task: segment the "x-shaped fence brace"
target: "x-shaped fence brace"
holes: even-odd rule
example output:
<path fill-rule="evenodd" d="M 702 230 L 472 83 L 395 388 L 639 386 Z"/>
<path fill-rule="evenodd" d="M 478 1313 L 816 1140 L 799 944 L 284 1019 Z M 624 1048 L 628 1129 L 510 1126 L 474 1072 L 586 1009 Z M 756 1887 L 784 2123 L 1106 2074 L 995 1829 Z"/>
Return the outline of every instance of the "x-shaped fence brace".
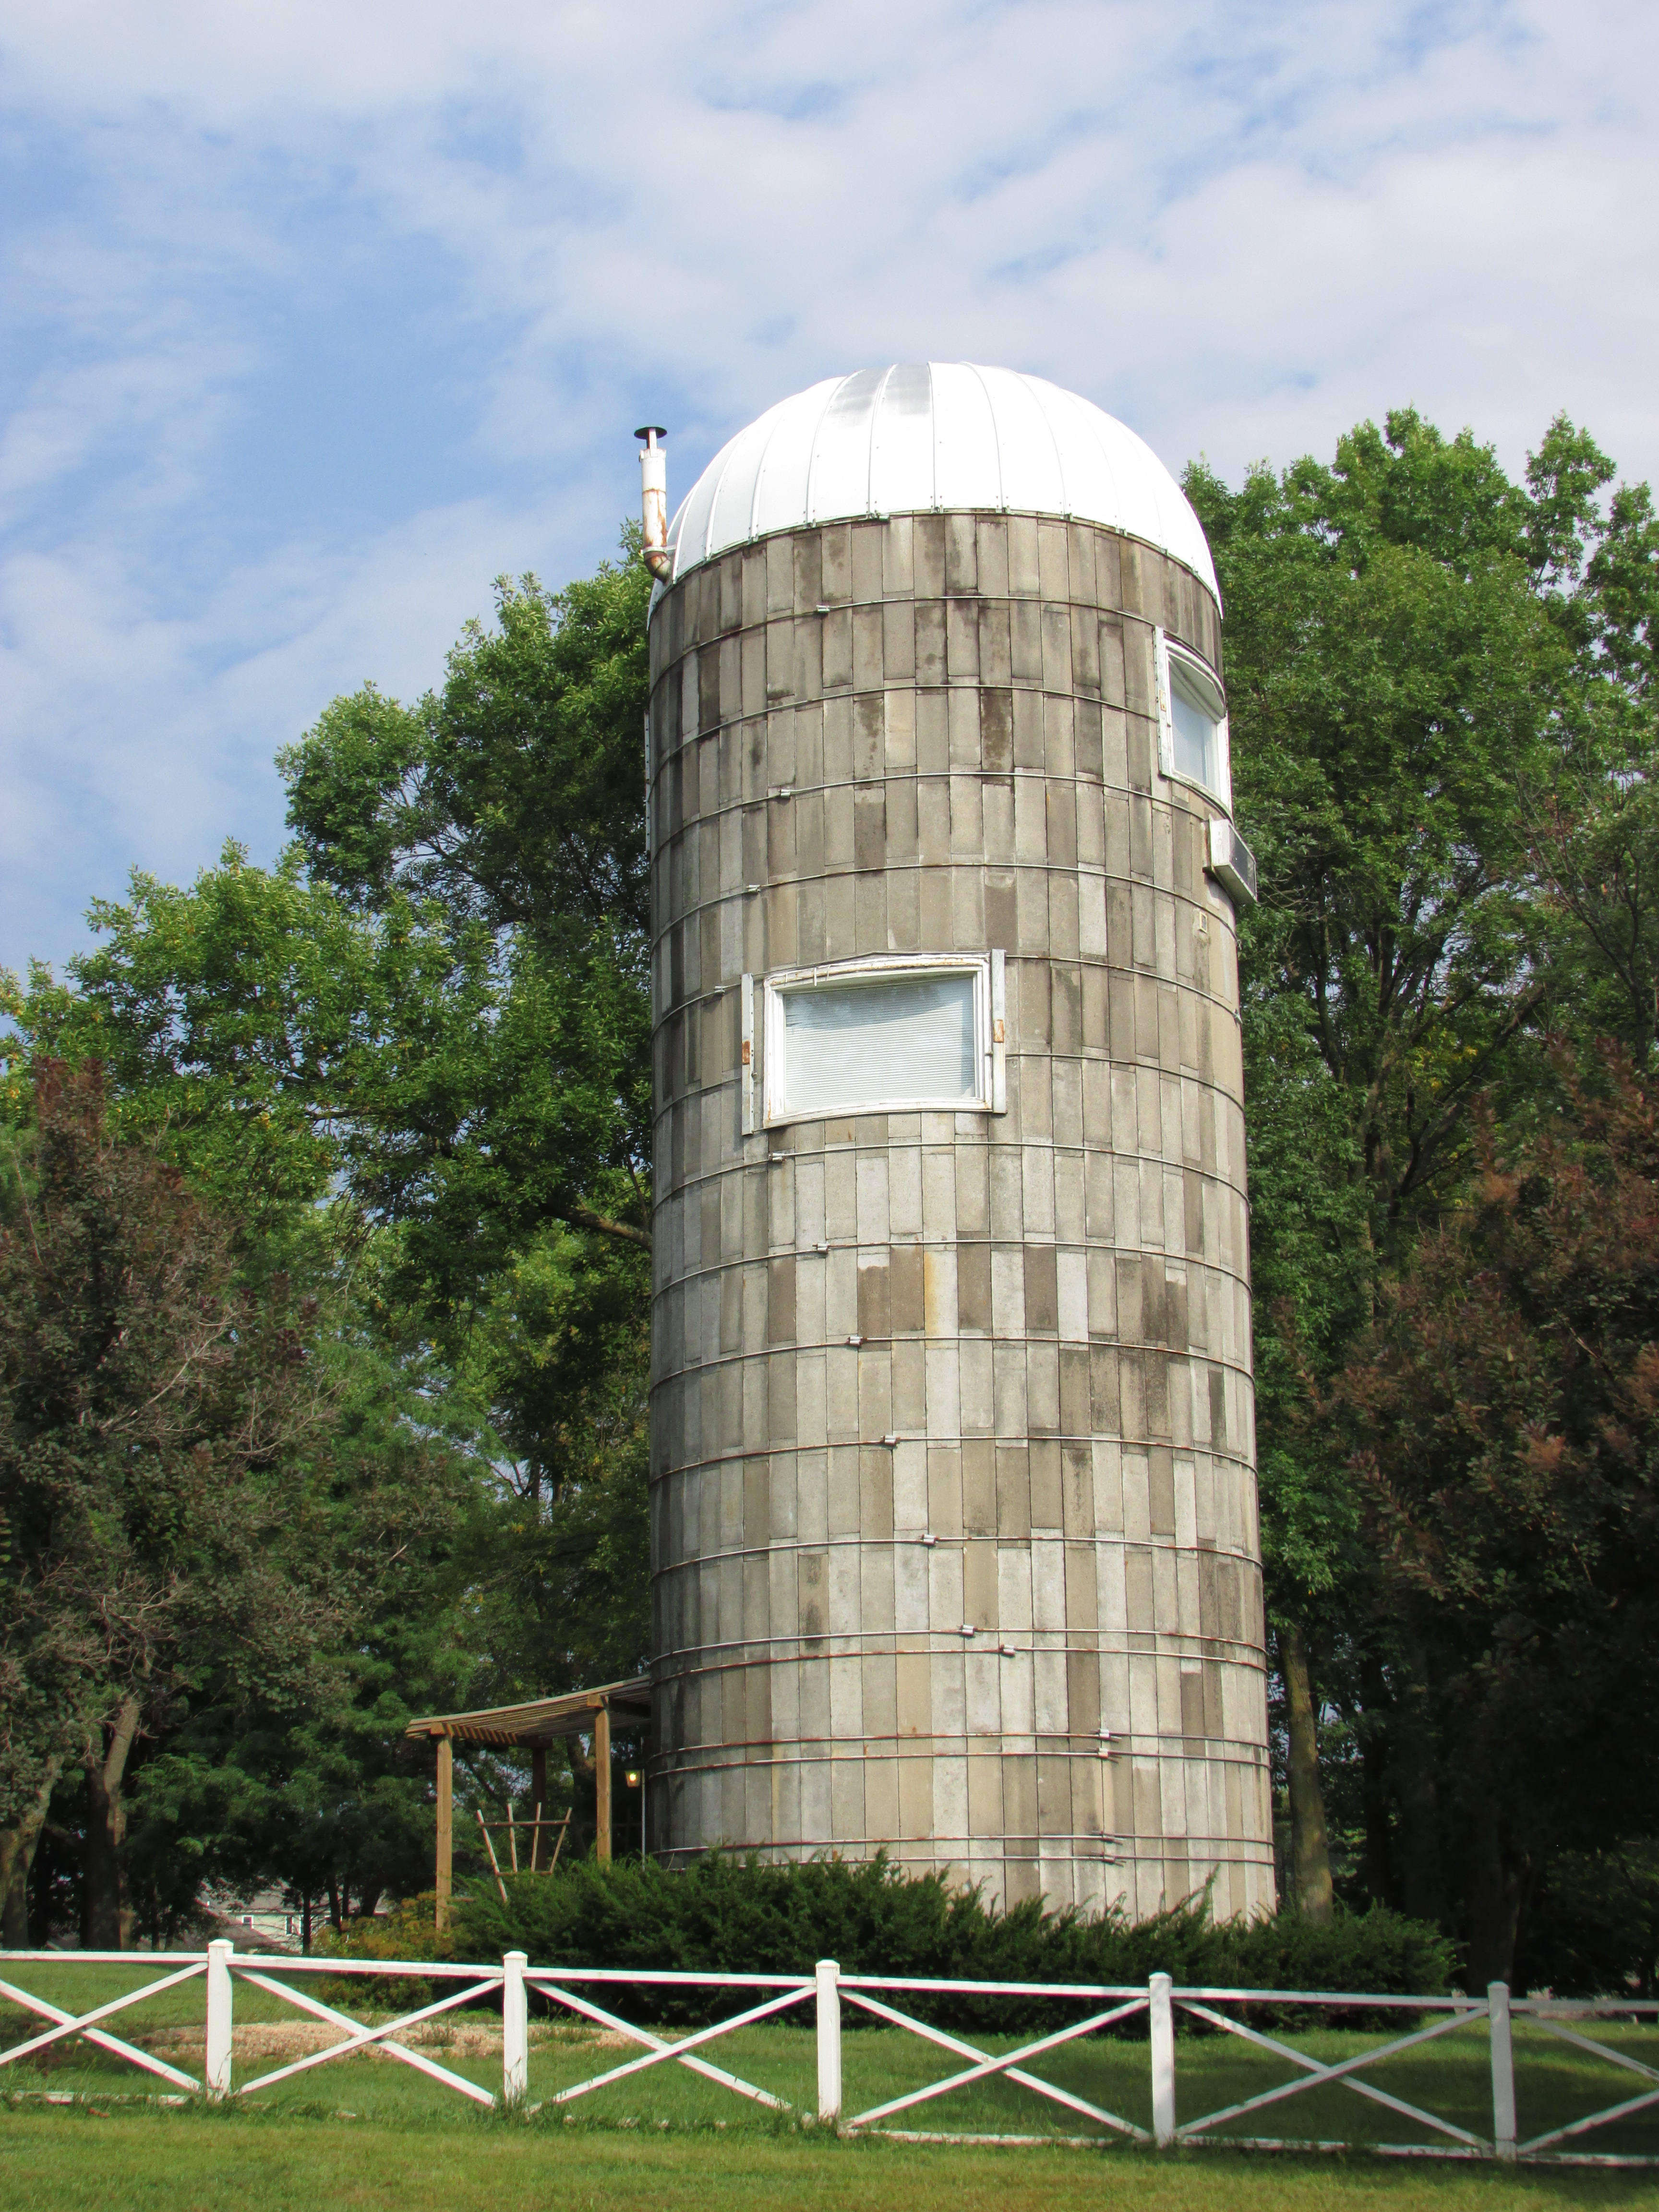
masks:
<path fill-rule="evenodd" d="M 844 2124 L 848 2130 L 865 2128 L 926 2101 L 1000 2074 L 1070 2110 L 1143 2142 L 1151 2140 L 1146 2131 L 1125 2118 L 1025 2070 L 1023 2063 L 1147 2008 L 1148 2000 L 1144 1995 L 1087 2018 L 1004 2055 L 994 2056 L 962 2039 L 896 2010 L 859 1989 L 842 1984 L 842 1997 L 878 2018 L 905 2029 L 943 2048 L 978 2062 L 962 2072 L 863 2112 Z"/>
<path fill-rule="evenodd" d="M 205 1963 L 198 1961 L 77 2016 L 1 1979 L 0 1993 L 23 2008 L 56 2023 L 50 2030 L 0 2052 L 0 2067 L 25 2058 L 68 2037 L 79 2034 L 100 2047 L 171 2082 L 184 2091 L 200 2094 L 203 2083 L 151 2054 L 102 2031 L 96 2024 L 161 1992 L 205 1974 Z"/>
<path fill-rule="evenodd" d="M 426 2006 L 379 2026 L 369 2027 L 271 1977 L 243 1968 L 235 1968 L 237 1977 L 294 2005 L 297 2009 L 348 2031 L 345 2039 L 239 2085 L 233 2093 L 242 2097 L 319 2065 L 379 2045 L 389 2055 L 488 2108 L 496 2104 L 493 2094 L 420 2052 L 390 2039 L 399 2033 L 501 1989 L 504 1977 L 498 1972 Z"/>
<path fill-rule="evenodd" d="M 1553 2145 L 1626 2118 L 1659 2101 L 1659 2087 L 1640 2095 L 1593 2113 L 1518 2145 L 1518 2156 L 1534 2156 Z M 1602 2060 L 1659 2085 L 1659 2070 L 1566 2027 L 1557 2021 L 1533 2015 L 1530 2022 L 1548 2033 Z"/>
<path fill-rule="evenodd" d="M 550 2101 L 556 2106 L 568 2102 L 668 2060 L 676 2061 L 724 2087 L 780 2113 L 793 2109 L 786 2100 L 693 2054 L 702 2046 L 731 2033 L 800 2004 L 815 1996 L 815 1984 L 809 1980 L 791 1987 L 742 2013 L 672 2043 L 605 2009 L 550 1978 L 530 1973 L 526 1976 L 526 1986 L 538 1990 L 544 1997 L 647 2046 L 643 2055 L 556 2093 Z"/>
<path fill-rule="evenodd" d="M 1360 2070 L 1408 2048 L 1427 2044 L 1487 2014 L 1484 2003 L 1461 2009 L 1428 2027 L 1336 2063 L 1326 2064 L 1260 2031 L 1191 1999 L 1176 1999 L 1181 2008 L 1220 2029 L 1294 2063 L 1305 2070 L 1305 2079 L 1288 2081 L 1249 2099 L 1187 2123 L 1176 2130 L 1180 2142 L 1202 2140 L 1206 2131 L 1289 2098 L 1334 2082 L 1478 2151 L 1489 2152 L 1493 2147 L 1481 2137 L 1356 2077 Z"/>

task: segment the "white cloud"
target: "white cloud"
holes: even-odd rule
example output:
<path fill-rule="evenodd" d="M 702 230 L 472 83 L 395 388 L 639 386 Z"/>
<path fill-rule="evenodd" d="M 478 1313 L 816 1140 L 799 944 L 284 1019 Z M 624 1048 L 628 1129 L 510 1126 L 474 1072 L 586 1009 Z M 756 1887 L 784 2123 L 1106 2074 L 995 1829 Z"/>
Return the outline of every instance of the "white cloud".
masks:
<path fill-rule="evenodd" d="M 86 896 L 118 888 L 127 862 L 187 872 L 233 831 L 272 850 L 281 813 L 269 752 L 362 677 L 419 690 L 499 568 L 533 562 L 556 581 L 599 558 L 635 492 L 629 430 L 649 412 L 671 422 L 677 483 L 760 406 L 835 368 L 917 353 L 1015 362 L 1072 384 L 1129 419 L 1175 466 L 1201 448 L 1221 468 L 1328 447 L 1346 423 L 1405 400 L 1493 439 L 1511 466 L 1563 405 L 1638 475 L 1659 469 L 1653 410 L 1656 21 L 1632 6 L 1486 0 L 1400 11 L 1375 1 L 959 3 L 592 7 L 540 0 L 357 0 L 351 8 L 65 0 L 14 15 L 3 34 L 11 161 L 30 173 L 33 220 L 15 225 L 7 284 L 24 358 L 0 459 L 20 520 L 9 562 L 0 958 L 67 947 Z"/>

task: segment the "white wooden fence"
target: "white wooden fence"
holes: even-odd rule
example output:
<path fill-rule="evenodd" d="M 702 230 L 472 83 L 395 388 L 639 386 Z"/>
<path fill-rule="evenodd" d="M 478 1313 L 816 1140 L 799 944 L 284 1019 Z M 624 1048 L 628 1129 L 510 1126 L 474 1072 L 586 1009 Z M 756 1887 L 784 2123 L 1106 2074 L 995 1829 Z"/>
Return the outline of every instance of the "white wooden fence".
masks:
<path fill-rule="evenodd" d="M 843 1974 L 836 1961 L 820 1961 L 812 1975 L 730 1975 L 532 1967 L 524 1952 L 508 1952 L 498 1966 L 242 1955 L 223 1940 L 200 1952 L 154 1957 L 160 1977 L 78 2015 L 32 1993 L 9 1977 L 29 1966 L 135 1966 L 134 1954 L 20 1952 L 0 1953 L 0 1995 L 51 2025 L 0 2054 L 4 2069 L 75 2035 L 169 2083 L 176 2097 L 245 2098 L 310 2069 L 375 2049 L 486 2108 L 534 2110 L 528 2103 L 528 1994 L 641 2045 L 639 2055 L 556 2091 L 544 2103 L 562 2106 L 661 2063 L 681 2064 L 724 2089 L 782 2114 L 788 2102 L 702 2055 L 720 2037 L 811 2004 L 817 2038 L 817 2122 L 848 2133 L 869 2130 L 917 2142 L 1098 2144 L 1101 2136 L 969 2135 L 892 2126 L 893 2121 L 955 2090 L 1001 2075 L 1110 2133 L 1150 2146 L 1369 2150 L 1376 2154 L 1652 2166 L 1659 2157 L 1587 2152 L 1579 2146 L 1589 2133 L 1659 2104 L 1659 2069 L 1583 2032 L 1600 2019 L 1659 2022 L 1659 2003 L 1519 2000 L 1498 1982 L 1482 1997 L 1176 1987 L 1162 1973 L 1143 1986 L 1020 1984 Z M 1517 2132 L 1512 2024 L 1518 2019 L 1643 2081 L 1640 2093 L 1524 2141 Z M 1363 2075 L 1382 2061 L 1484 2023 L 1490 2056 L 1491 2133 L 1486 2136 L 1391 2094 Z M 1032 2071 L 1030 2062 L 1143 2012 L 1147 2015 L 1151 2130 Z M 848 2116 L 842 2106 L 842 2022 L 848 2005 L 968 2062 L 940 2080 Z M 1183 2120 L 1177 2118 L 1176 2016 L 1180 2012 L 1279 2057 L 1300 2073 L 1241 2101 Z M 1236 2124 L 1298 2095 L 1336 2085 L 1424 2128 L 1437 2141 L 1390 2143 L 1235 2133 Z M 899 2008 L 888 1998 L 906 1996 L 1076 2002 L 1080 2018 L 1007 2052 L 993 2053 Z M 342 2032 L 340 2041 L 246 2080 L 233 2079 L 234 1990 L 240 1980 Z M 1219 2007 L 1302 2008 L 1313 2025 L 1322 2014 L 1357 2008 L 1433 2017 L 1340 2062 L 1323 2063 Z M 205 2050 L 201 2081 L 111 2032 L 105 2024 L 146 2000 L 200 1978 L 205 1983 Z M 502 2086 L 494 2093 L 397 2039 L 459 2007 L 499 1999 L 502 2024 Z M 672 2040 L 621 2018 L 598 2000 L 611 1985 L 727 1990 L 745 2004 L 732 2016 Z M 436 1983 L 446 1993 L 392 2020 L 369 2026 L 295 1985 L 308 1977 Z"/>

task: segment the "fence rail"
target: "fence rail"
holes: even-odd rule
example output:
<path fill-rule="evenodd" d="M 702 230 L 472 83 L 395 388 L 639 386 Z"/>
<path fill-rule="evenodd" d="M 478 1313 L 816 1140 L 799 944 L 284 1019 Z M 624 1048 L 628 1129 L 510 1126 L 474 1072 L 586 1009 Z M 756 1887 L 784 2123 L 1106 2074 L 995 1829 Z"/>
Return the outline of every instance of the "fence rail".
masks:
<path fill-rule="evenodd" d="M 560 2106 L 671 2063 L 768 2110 L 788 2114 L 788 2101 L 705 2057 L 706 2048 L 734 2032 L 811 2006 L 817 2061 L 817 2112 L 797 2116 L 848 2133 L 883 2133 L 913 2141 L 1099 2143 L 1114 2136 L 1154 2147 L 1365 2149 L 1380 2155 L 1656 2166 L 1659 2156 L 1582 2150 L 1581 2139 L 1659 2104 L 1659 2069 L 1582 2031 L 1599 2020 L 1659 2022 L 1659 2002 L 1516 1999 L 1498 1982 L 1482 1996 L 1269 1990 L 1176 1985 L 1164 1973 L 1140 1985 L 1011 1983 L 844 1974 L 835 1961 L 820 1961 L 811 1974 L 730 1974 L 532 1967 L 524 1952 L 507 1952 L 499 1965 L 246 1955 L 222 1940 L 203 1951 L 150 1956 L 158 1977 L 79 2014 L 30 1991 L 9 1977 L 30 1967 L 135 1966 L 133 1953 L 0 1953 L 0 1996 L 50 2025 L 0 2053 L 1 2069 L 76 2037 L 167 2083 L 175 2097 L 245 2098 L 318 2067 L 375 2050 L 486 2108 L 528 2110 L 530 1992 L 553 2008 L 640 2045 L 639 2054 L 552 2094 L 544 2102 Z M 1640 2093 L 1523 2140 L 1517 2130 L 1513 2027 L 1517 2020 L 1644 2082 Z M 1483 2026 L 1490 2059 L 1491 2133 L 1485 2136 L 1361 2076 L 1382 2061 Z M 1032 2070 L 1031 2063 L 1143 2013 L 1147 2020 L 1152 2124 L 1150 2129 Z M 935 2081 L 848 2116 L 843 2112 L 842 2027 L 848 2006 L 969 2063 Z M 1299 2071 L 1259 2093 L 1183 2121 L 1177 2118 L 1176 2021 L 1180 2014 L 1279 2059 Z M 1087 2136 L 993 2135 L 894 2128 L 888 2123 L 952 2093 L 1001 2076 L 1106 2132 Z M 1313 2090 L 1337 2086 L 1428 2131 L 1431 2142 L 1366 2142 L 1231 2132 L 1238 2123 Z M 888 2001 L 941 1996 L 1078 2002 L 1080 2018 L 1006 2052 L 993 2053 Z M 234 2080 L 234 1988 L 240 1981 L 342 2033 L 340 2041 L 246 2080 Z M 1221 2007 L 1395 2012 L 1434 2017 L 1366 2050 L 1328 2063 Z M 198 1978 L 205 1983 L 204 2061 L 199 2080 L 106 2028 L 122 2013 Z M 499 2001 L 502 2024 L 501 2085 L 495 2093 L 398 2039 L 462 2006 Z M 598 2000 L 613 1984 L 672 1990 L 715 1989 L 752 2000 L 713 2025 L 672 2039 L 624 2019 Z M 308 1977 L 440 1984 L 445 1993 L 392 2020 L 371 2026 L 294 1984 Z"/>

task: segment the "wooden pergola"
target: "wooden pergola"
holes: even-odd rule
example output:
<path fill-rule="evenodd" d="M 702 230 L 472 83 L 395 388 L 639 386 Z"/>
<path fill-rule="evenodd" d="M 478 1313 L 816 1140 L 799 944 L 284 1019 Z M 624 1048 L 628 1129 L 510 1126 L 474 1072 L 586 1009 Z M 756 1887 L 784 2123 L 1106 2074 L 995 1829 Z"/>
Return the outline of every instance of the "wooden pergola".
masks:
<path fill-rule="evenodd" d="M 436 1739 L 437 1748 L 436 1925 L 447 1926 L 453 1886 L 453 1748 L 455 1741 L 483 1743 L 501 1749 L 529 1749 L 532 1759 L 532 1798 L 536 1806 L 546 1805 L 546 1748 L 560 1740 L 592 1732 L 597 1790 L 596 1853 L 601 1861 L 610 1861 L 612 1851 L 612 1802 L 611 1748 L 613 1717 L 625 1727 L 650 1727 L 650 1678 L 639 1677 L 515 1705 L 422 1717 L 407 1724 L 406 1735 Z"/>

